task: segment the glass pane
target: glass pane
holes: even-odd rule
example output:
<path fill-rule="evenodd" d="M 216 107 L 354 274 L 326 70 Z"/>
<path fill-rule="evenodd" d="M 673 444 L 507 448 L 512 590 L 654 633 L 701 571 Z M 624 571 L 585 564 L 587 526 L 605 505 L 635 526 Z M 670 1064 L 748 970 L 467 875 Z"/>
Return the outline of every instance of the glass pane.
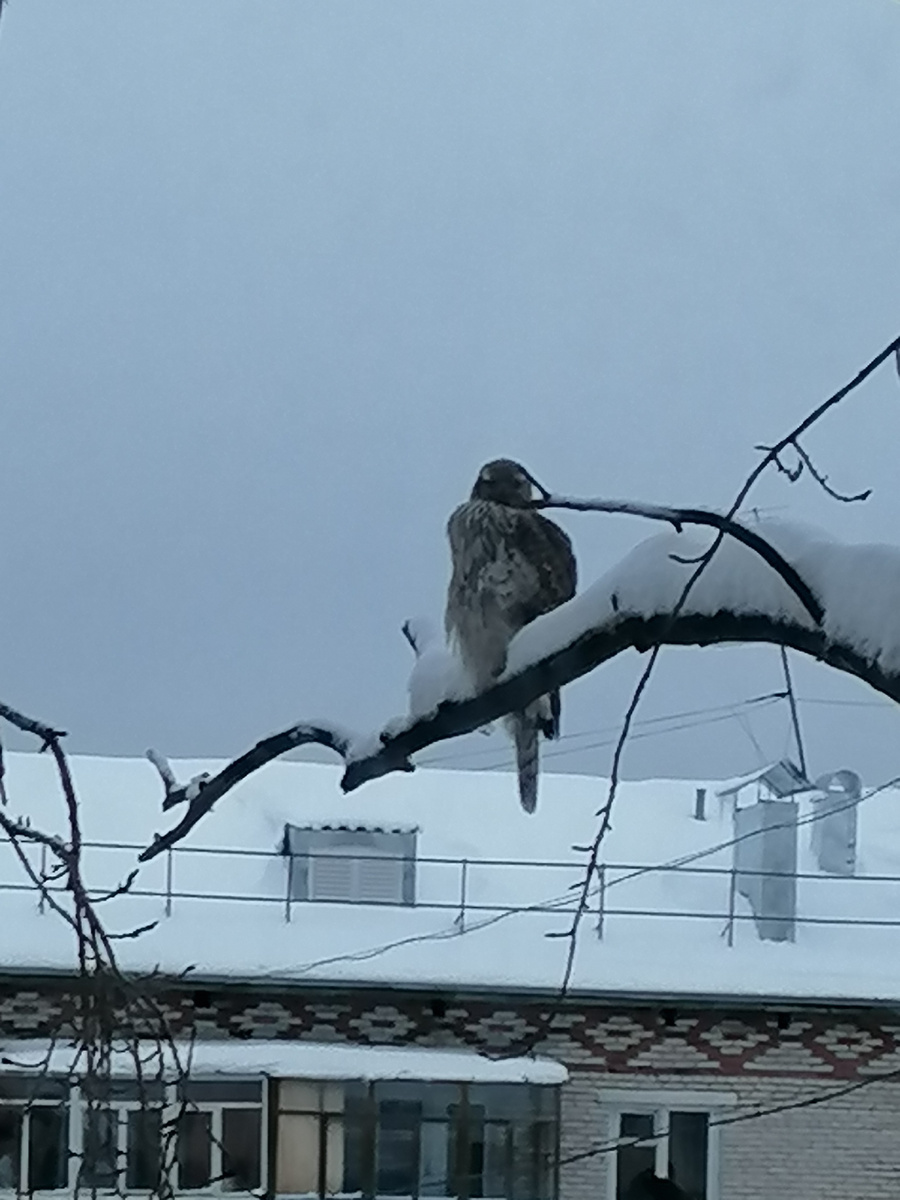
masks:
<path fill-rule="evenodd" d="M 487 1120 L 525 1118 L 535 1113 L 540 1102 L 540 1089 L 523 1084 L 481 1084 L 469 1086 L 469 1097 L 471 1105 L 483 1107 Z M 546 1089 L 552 1093 L 554 1089 Z"/>
<path fill-rule="evenodd" d="M 67 1099 L 69 1091 L 68 1080 L 41 1075 L 21 1076 L 4 1076 L 0 1077 L 0 1099 L 18 1099 L 25 1100 L 38 1099 Z"/>
<path fill-rule="evenodd" d="M 639 1176 L 648 1174 L 652 1177 L 655 1172 L 656 1149 L 655 1144 L 645 1146 L 620 1146 L 616 1152 L 616 1200 L 636 1200 L 641 1194 Z M 654 1130 L 652 1114 L 623 1114 L 621 1114 L 619 1136 L 625 1139 L 653 1137 Z"/>
<path fill-rule="evenodd" d="M 216 1102 L 225 1103 L 245 1102 L 261 1104 L 262 1097 L 261 1082 L 257 1080 L 202 1080 L 190 1079 L 179 1083 L 177 1091 L 179 1100 Z"/>
<path fill-rule="evenodd" d="M 332 1083 L 322 1083 L 321 1088 L 321 1103 L 323 1112 L 334 1114 L 342 1114 L 344 1109 L 344 1086 L 338 1082 Z"/>
<path fill-rule="evenodd" d="M 420 1105 L 415 1102 L 387 1100 L 378 1104 L 378 1123 L 376 1143 L 376 1193 L 385 1196 L 415 1196 L 419 1174 L 419 1139 Z"/>
<path fill-rule="evenodd" d="M 128 1189 L 155 1189 L 159 1185 L 162 1160 L 161 1134 L 162 1116 L 159 1109 L 127 1112 L 126 1173 L 126 1185 Z"/>
<path fill-rule="evenodd" d="M 310 1113 L 315 1114 L 321 1112 L 340 1114 L 344 1109 L 344 1086 L 339 1082 L 312 1082 L 303 1080 L 283 1079 L 278 1083 L 278 1108 L 281 1113 Z"/>
<path fill-rule="evenodd" d="M 60 1189 L 68 1186 L 68 1109 L 64 1107 L 35 1106 L 29 1114 L 28 1149 L 28 1174 L 30 1191 Z"/>
<path fill-rule="evenodd" d="M 164 1098 L 164 1084 L 160 1079 L 149 1076 L 140 1080 L 133 1079 L 108 1079 L 92 1080 L 86 1077 L 80 1081 L 81 1093 L 88 1098 L 110 1102 L 118 1100 L 161 1103 Z"/>
<path fill-rule="evenodd" d="M 274 1190 L 276 1194 L 309 1194 L 318 1195 L 320 1178 L 320 1123 L 325 1118 L 314 1114 L 283 1112 L 278 1116 L 276 1174 Z M 340 1189 L 340 1178 L 337 1182 Z"/>
<path fill-rule="evenodd" d="M 512 1194 L 515 1200 L 535 1200 L 539 1145 L 537 1138 L 537 1129 L 534 1124 L 519 1122 L 510 1126 L 512 1153 Z"/>
<path fill-rule="evenodd" d="M 445 1122 L 425 1121 L 421 1127 L 419 1196 L 448 1196 L 457 1194 L 454 1184 L 454 1174 L 451 1156 L 451 1143 L 449 1127 Z"/>
<path fill-rule="evenodd" d="M 261 1112 L 254 1109 L 224 1109 L 222 1115 L 222 1153 L 223 1189 L 231 1191 L 241 1190 L 246 1191 L 260 1186 L 261 1141 Z"/>
<path fill-rule="evenodd" d="M 559 1101 L 560 1087 L 547 1085 L 537 1086 L 532 1085 L 530 1091 L 532 1109 L 535 1113 L 547 1118 L 556 1118 L 559 1110 Z"/>
<path fill-rule="evenodd" d="M 375 1084 L 374 1093 L 377 1101 L 390 1100 L 401 1100 L 418 1105 L 422 1119 L 431 1119 L 446 1120 L 449 1116 L 452 1107 L 460 1104 L 461 1088 L 459 1084 L 453 1083 L 390 1081 L 380 1081 Z"/>
<path fill-rule="evenodd" d="M 689 1200 L 707 1200 L 708 1114 L 700 1112 L 672 1112 L 669 1116 L 669 1176 L 686 1194 Z"/>
<path fill-rule="evenodd" d="M 492 1198 L 502 1198 L 511 1196 L 512 1136 L 510 1126 L 504 1122 L 488 1122 L 483 1126 L 482 1161 L 482 1177 L 480 1181 L 473 1177 L 472 1182 L 474 1187 L 481 1183 L 481 1190 L 472 1192 L 472 1196 L 482 1196 Z M 472 1144 L 473 1174 L 479 1164 L 474 1139 Z M 473 1127 L 473 1139 L 476 1132 Z"/>
<path fill-rule="evenodd" d="M 341 1191 L 350 1194 L 367 1192 L 371 1176 L 370 1167 L 371 1159 L 366 1149 L 371 1150 L 373 1131 L 370 1127 L 371 1112 L 367 1096 L 363 1093 L 355 1091 L 347 1093 L 343 1130 L 343 1183 Z"/>
<path fill-rule="evenodd" d="M 555 1170 L 558 1153 L 558 1134 L 556 1121 L 544 1120 L 534 1124 L 536 1189 L 535 1194 L 538 1200 L 550 1200 L 554 1193 Z"/>
<path fill-rule="evenodd" d="M 325 1196 L 331 1196 L 343 1191 L 344 1171 L 344 1123 L 342 1117 L 328 1115 L 324 1117 L 325 1127 Z"/>
<path fill-rule="evenodd" d="M 177 1154 L 179 1185 L 185 1189 L 197 1189 L 209 1186 L 211 1171 L 211 1114 L 206 1112 L 185 1112 L 180 1117 L 177 1144 Z"/>
<path fill-rule="evenodd" d="M 19 1170 L 21 1146 L 22 1110 L 4 1106 L 0 1108 L 0 1189 L 17 1191 L 19 1182 Z"/>
<path fill-rule="evenodd" d="M 81 1185 L 89 1188 L 111 1189 L 116 1187 L 118 1168 L 118 1111 L 109 1109 L 87 1109 L 84 1113 L 84 1153 L 80 1178 Z"/>

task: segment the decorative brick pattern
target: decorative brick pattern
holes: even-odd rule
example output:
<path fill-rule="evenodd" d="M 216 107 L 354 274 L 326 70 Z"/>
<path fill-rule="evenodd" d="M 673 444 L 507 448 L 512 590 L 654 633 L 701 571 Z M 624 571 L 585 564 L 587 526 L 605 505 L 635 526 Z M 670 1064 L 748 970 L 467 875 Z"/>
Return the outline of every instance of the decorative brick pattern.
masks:
<path fill-rule="evenodd" d="M 531 1044 L 549 1016 L 546 1006 L 532 1001 L 514 1005 L 476 997 L 445 999 L 417 994 L 350 992 L 324 997 L 320 991 L 289 988 L 261 990 L 237 986 L 211 990 L 161 990 L 156 994 L 176 1035 L 277 1039 L 301 1038 L 374 1044 L 454 1046 L 491 1051 L 539 1050 L 573 1065 L 614 1075 L 652 1075 L 675 1072 L 733 1077 L 785 1076 L 849 1080 L 899 1068 L 900 1030 L 895 1014 L 820 1010 L 781 1015 L 757 1009 L 730 1013 L 708 1008 L 670 1010 L 648 1005 L 569 1005 L 555 1014 L 538 1047 Z M 70 1031 L 76 1001 L 53 981 L 0 984 L 0 1033 L 30 1037 Z"/>

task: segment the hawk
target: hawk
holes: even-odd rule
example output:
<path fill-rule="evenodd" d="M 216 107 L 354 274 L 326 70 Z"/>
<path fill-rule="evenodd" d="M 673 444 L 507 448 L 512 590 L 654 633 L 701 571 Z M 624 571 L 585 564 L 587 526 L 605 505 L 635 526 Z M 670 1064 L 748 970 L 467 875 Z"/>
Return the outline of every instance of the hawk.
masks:
<path fill-rule="evenodd" d="M 534 497 L 535 480 L 524 467 L 509 459 L 497 459 L 482 466 L 468 500 L 452 513 L 447 528 L 453 562 L 444 621 L 448 638 L 456 647 L 476 692 L 488 688 L 505 669 L 509 641 L 525 625 L 573 597 L 576 585 L 576 565 L 569 537 L 560 527 L 527 505 Z M 527 813 L 536 810 L 539 732 L 552 739 L 559 736 L 560 702 L 558 690 L 504 719 L 515 744 L 520 802 Z"/>

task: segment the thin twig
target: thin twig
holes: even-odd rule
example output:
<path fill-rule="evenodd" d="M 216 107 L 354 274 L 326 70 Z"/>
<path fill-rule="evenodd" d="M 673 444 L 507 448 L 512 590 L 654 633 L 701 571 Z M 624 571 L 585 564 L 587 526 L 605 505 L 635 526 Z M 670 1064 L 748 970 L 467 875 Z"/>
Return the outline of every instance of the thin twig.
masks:
<path fill-rule="evenodd" d="M 794 447 L 813 479 L 831 498 L 844 503 L 865 502 L 872 494 L 871 488 L 855 494 L 844 494 L 833 488 L 828 482 L 828 477 L 818 471 L 807 452 L 798 442 L 794 442 Z"/>

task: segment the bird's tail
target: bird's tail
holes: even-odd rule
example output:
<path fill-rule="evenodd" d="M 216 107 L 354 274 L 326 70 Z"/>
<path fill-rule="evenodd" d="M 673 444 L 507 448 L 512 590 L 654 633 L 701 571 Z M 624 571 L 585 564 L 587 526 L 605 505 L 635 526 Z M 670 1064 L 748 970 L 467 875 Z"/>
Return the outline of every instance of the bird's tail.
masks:
<path fill-rule="evenodd" d="M 559 690 L 555 690 L 536 702 L 538 728 L 543 735 L 551 740 L 557 740 L 560 735 L 561 707 L 560 694 Z"/>
<path fill-rule="evenodd" d="M 520 804 L 527 813 L 534 813 L 537 801 L 539 766 L 539 724 L 534 709 L 534 705 L 524 712 L 510 714 L 505 720 L 508 730 L 512 737 L 515 745 Z"/>
<path fill-rule="evenodd" d="M 560 692 L 556 690 L 540 698 L 523 712 L 513 713 L 506 717 L 504 722 L 515 744 L 520 802 L 525 812 L 532 813 L 536 810 L 539 772 L 539 737 L 541 733 L 549 739 L 558 739 L 560 731 Z"/>

